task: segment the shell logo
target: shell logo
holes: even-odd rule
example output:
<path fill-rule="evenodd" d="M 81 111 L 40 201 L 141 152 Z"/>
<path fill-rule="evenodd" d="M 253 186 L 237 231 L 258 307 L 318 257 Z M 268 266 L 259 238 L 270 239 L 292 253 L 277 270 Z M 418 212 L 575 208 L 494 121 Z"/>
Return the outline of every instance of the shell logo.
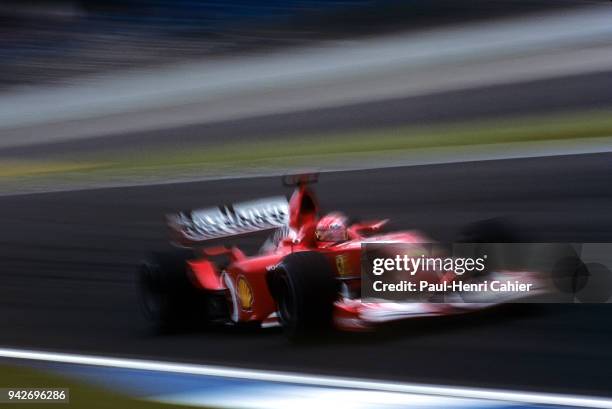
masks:
<path fill-rule="evenodd" d="M 352 271 L 348 261 L 348 257 L 345 255 L 340 255 L 336 256 L 336 265 L 338 273 L 342 276 L 351 275 Z"/>
<path fill-rule="evenodd" d="M 243 310 L 250 310 L 252 307 L 254 299 L 253 292 L 249 284 L 245 278 L 242 276 L 238 278 L 237 287 L 237 294 L 240 305 Z"/>

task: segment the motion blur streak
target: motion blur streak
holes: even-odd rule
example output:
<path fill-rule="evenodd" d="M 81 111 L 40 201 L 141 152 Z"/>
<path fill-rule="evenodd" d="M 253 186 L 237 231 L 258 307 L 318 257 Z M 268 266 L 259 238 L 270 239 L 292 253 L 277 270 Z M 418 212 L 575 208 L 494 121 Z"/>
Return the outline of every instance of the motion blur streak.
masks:
<path fill-rule="evenodd" d="M 495 390 L 400 383 L 382 382 L 360 379 L 308 375 L 267 371 L 229 368 L 225 367 L 187 364 L 104 357 L 0 348 L 0 357 L 11 359 L 20 359 L 61 363 L 89 365 L 160 372 L 167 372 L 227 378 L 233 378 L 316 386 L 404 393 L 435 396 L 488 400 L 532 404 L 567 406 L 597 408 L 612 408 L 612 400 L 601 398 Z"/>
<path fill-rule="evenodd" d="M 532 80 L 608 70 L 612 67 L 612 58 L 607 40 L 612 34 L 610 7 L 597 6 L 591 9 L 450 28 L 434 29 L 416 36 L 412 33 L 360 41 L 355 43 L 311 47 L 266 55 L 242 56 L 203 62 L 186 63 L 168 67 L 88 78 L 70 87 L 43 87 L 4 94 L 0 104 L 0 127 L 5 133 L 0 146 L 11 146 L 81 137 L 160 128 L 343 105 L 406 96 L 412 96 L 488 85 Z M 39 127 L 59 122 L 63 125 L 60 132 L 53 133 Z M 108 116 L 114 116 L 112 120 L 98 122 Z"/>

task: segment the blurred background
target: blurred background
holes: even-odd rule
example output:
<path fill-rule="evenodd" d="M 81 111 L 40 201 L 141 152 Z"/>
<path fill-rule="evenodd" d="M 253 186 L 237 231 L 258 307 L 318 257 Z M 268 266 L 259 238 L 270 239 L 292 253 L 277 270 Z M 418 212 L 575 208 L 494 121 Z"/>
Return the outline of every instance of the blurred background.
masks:
<path fill-rule="evenodd" d="M 299 168 L 344 169 L 455 160 L 459 154 L 475 159 L 505 154 L 516 151 L 554 150 L 558 153 L 575 150 L 575 138 L 585 150 L 599 150 L 608 143 L 610 95 L 610 8 L 608 2 L 571 0 L 419 1 L 365 0 L 261 1 L 48 1 L 8 1 L 1 3 L 0 70 L 0 174 L 7 177 L 6 191 L 84 186 L 157 180 L 281 173 Z"/>
<path fill-rule="evenodd" d="M 0 346 L 373 378 L 384 380 L 610 396 L 612 324 L 608 305 L 546 305 L 527 311 L 394 328 L 377 335 L 332 339 L 328 343 L 300 349 L 286 343 L 280 332 L 234 332 L 227 330 L 155 338 L 147 329 L 138 309 L 133 273 L 144 253 L 167 244 L 162 215 L 180 209 L 203 207 L 284 193 L 277 175 L 308 169 L 325 171 L 317 188 L 324 210 L 339 209 L 363 218 L 391 218 L 395 227 L 421 230 L 435 239 L 450 241 L 465 223 L 502 215 L 511 217 L 535 242 L 609 242 L 612 238 L 612 4 L 605 0 L 291 0 L 229 1 L 195 0 L 32 1 L 4 0 L 0 8 Z M 3 368 L 0 379 L 32 379 L 31 369 Z M 260 242 L 251 238 L 244 242 L 249 250 L 258 248 Z M 117 374 L 94 375 L 105 382 Z"/>
<path fill-rule="evenodd" d="M 169 1 L 8 1 L 1 3 L 0 72 L 0 174 L 9 177 L 6 191 L 35 189 L 39 178 L 58 188 L 69 177 L 68 186 L 91 184 L 91 179 L 133 182 L 140 180 L 273 173 L 300 167 L 335 169 L 451 160 L 461 148 L 473 156 L 473 144 L 495 150 L 494 144 L 582 139 L 581 145 L 606 144 L 589 138 L 609 135 L 610 38 L 610 9 L 608 2 L 568 0 L 422 1 L 265 1 L 261 2 Z M 558 152 L 574 147 L 553 143 Z M 431 150 L 451 146 L 451 151 L 439 152 Z"/>
<path fill-rule="evenodd" d="M 579 6 L 579 1 L 506 0 L 459 2 L 445 0 L 436 2 L 379 0 L 245 1 L 224 2 L 200 0 L 152 1 L 130 0 L 81 0 L 6 0 L 0 7 L 2 23 L 1 53 L 2 61 L 2 88 L 49 83 L 68 84 L 75 82 L 73 76 L 113 70 L 165 64 L 221 55 L 262 52 L 278 47 L 291 47 L 319 41 L 350 40 L 370 35 L 422 29 L 433 26 L 547 10 Z"/>

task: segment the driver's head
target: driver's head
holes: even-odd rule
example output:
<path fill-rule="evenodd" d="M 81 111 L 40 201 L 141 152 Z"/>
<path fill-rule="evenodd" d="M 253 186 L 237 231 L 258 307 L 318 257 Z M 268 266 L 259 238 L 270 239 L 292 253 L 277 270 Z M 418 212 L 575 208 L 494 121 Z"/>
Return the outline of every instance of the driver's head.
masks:
<path fill-rule="evenodd" d="M 348 221 L 345 215 L 338 212 L 334 212 L 326 215 L 319 220 L 316 226 L 315 233 L 317 240 L 325 242 L 338 242 L 348 240 L 348 235 L 347 231 L 348 227 Z"/>

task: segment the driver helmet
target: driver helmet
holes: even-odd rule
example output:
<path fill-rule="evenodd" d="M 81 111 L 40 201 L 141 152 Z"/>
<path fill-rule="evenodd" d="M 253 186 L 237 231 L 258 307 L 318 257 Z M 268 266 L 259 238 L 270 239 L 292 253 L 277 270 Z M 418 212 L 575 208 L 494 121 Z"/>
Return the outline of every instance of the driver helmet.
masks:
<path fill-rule="evenodd" d="M 317 240 L 325 242 L 338 242 L 348 240 L 348 219 L 343 213 L 335 212 L 326 215 L 319 220 L 316 226 L 315 233 Z"/>

